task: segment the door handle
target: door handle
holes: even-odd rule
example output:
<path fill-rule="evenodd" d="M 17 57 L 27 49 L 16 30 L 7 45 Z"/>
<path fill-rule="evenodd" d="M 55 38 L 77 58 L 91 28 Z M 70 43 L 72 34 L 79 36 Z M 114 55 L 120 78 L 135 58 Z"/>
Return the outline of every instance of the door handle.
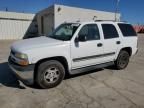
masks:
<path fill-rule="evenodd" d="M 119 41 L 117 41 L 116 44 L 121 44 L 121 42 Z"/>
<path fill-rule="evenodd" d="M 104 45 L 102 43 L 98 43 L 97 46 L 98 47 L 102 47 Z"/>

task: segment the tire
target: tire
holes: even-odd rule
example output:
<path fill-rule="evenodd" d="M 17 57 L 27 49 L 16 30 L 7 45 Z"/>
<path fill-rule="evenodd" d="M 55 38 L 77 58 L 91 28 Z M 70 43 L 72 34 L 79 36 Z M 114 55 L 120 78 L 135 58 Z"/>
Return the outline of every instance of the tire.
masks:
<path fill-rule="evenodd" d="M 124 50 L 120 51 L 120 52 L 118 56 L 116 62 L 115 60 L 115 65 L 116 69 L 121 70 L 121 69 L 125 69 L 127 66 L 128 65 L 130 56 L 128 52 Z"/>
<path fill-rule="evenodd" d="M 51 61 L 47 61 L 40 64 L 37 71 L 36 76 L 36 81 L 37 85 L 44 89 L 48 88 L 52 88 L 55 87 L 61 83 L 64 78 L 65 74 L 65 70 L 63 65 L 58 61 L 54 60 L 49 60 Z"/>

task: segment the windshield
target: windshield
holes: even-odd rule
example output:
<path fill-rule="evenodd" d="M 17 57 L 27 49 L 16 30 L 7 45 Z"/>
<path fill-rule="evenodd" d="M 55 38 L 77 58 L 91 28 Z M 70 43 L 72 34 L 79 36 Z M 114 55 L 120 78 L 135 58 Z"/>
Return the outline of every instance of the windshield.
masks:
<path fill-rule="evenodd" d="M 63 24 L 58 27 L 52 34 L 47 37 L 49 37 L 60 40 L 67 41 L 71 40 L 72 36 L 73 36 L 77 29 L 80 25 L 81 24 L 75 23 L 66 23 L 68 24 Z"/>

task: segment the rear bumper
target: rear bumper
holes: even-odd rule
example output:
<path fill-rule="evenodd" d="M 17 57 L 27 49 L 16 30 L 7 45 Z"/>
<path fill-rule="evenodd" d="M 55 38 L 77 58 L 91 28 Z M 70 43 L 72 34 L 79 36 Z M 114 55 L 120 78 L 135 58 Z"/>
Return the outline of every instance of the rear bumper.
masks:
<path fill-rule="evenodd" d="M 12 61 L 11 61 L 9 57 L 8 63 L 10 68 L 11 68 L 13 72 L 19 80 L 21 80 L 24 84 L 28 85 L 32 85 L 34 82 L 34 67 L 35 65 L 21 66 L 17 64 L 16 64 Z"/>
<path fill-rule="evenodd" d="M 133 49 L 132 54 L 132 56 L 135 56 L 138 52 L 138 48 L 134 48 L 136 49 Z"/>

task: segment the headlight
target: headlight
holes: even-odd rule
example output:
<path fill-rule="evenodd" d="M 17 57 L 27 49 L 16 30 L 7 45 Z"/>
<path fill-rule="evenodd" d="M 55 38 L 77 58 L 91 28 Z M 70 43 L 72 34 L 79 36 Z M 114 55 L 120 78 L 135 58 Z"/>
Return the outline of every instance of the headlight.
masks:
<path fill-rule="evenodd" d="M 16 53 L 15 56 L 16 58 L 23 59 L 28 59 L 28 56 L 25 54 L 20 53 Z"/>
<path fill-rule="evenodd" d="M 17 63 L 23 66 L 27 66 L 29 64 L 28 60 L 28 56 L 25 54 L 19 53 L 15 53 L 15 57 L 21 60 L 17 61 Z"/>
<path fill-rule="evenodd" d="M 20 65 L 25 66 L 29 65 L 28 56 L 25 54 L 17 52 L 11 51 L 11 53 L 15 58 L 13 58 L 15 63 L 19 64 Z M 16 57 L 18 59 L 15 59 Z"/>

